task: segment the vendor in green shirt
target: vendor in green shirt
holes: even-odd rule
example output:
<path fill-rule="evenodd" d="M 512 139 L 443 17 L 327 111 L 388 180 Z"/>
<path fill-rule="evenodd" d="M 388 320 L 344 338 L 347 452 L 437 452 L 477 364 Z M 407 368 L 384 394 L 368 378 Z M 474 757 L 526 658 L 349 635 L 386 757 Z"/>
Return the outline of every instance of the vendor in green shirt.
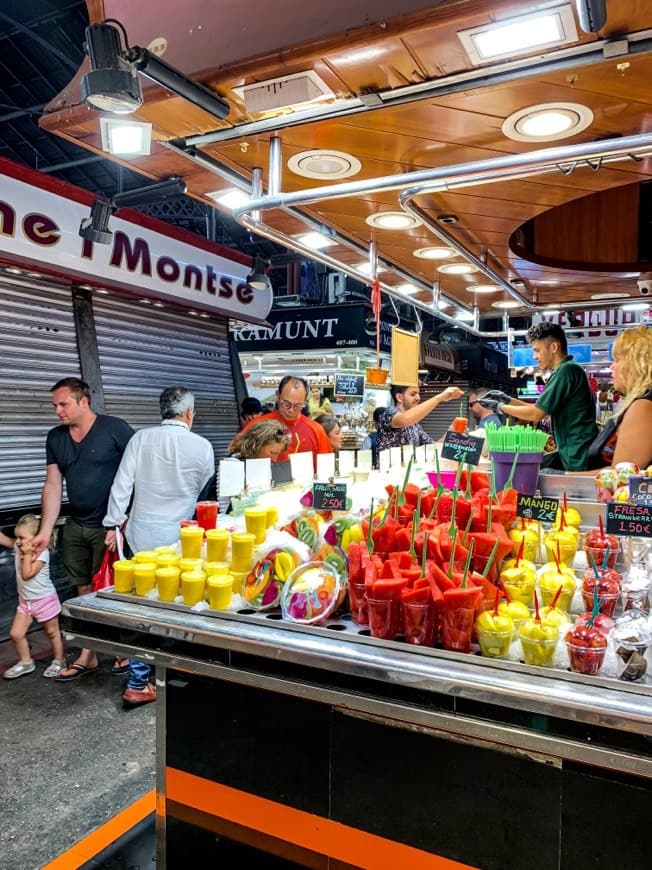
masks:
<path fill-rule="evenodd" d="M 499 405 L 498 410 L 522 421 L 538 424 L 546 415 L 550 416 L 557 450 L 545 456 L 542 465 L 546 467 L 562 469 L 569 471 L 585 471 L 588 467 L 588 450 L 598 431 L 596 420 L 595 400 L 585 372 L 568 354 L 566 335 L 560 325 L 544 321 L 529 328 L 527 337 L 541 370 L 552 370 L 552 374 L 537 401 L 533 404 L 510 398 L 508 402 Z"/>

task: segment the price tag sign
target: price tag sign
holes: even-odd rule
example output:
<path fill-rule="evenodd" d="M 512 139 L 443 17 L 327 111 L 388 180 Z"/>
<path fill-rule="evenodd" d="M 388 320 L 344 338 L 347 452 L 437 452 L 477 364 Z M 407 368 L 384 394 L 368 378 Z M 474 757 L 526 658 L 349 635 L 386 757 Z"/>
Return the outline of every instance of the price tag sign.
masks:
<path fill-rule="evenodd" d="M 346 501 L 347 485 L 344 483 L 327 483 L 315 482 L 313 485 L 313 509 L 334 511 L 346 509 Z"/>
<path fill-rule="evenodd" d="M 448 431 L 445 436 L 441 453 L 441 457 L 472 465 L 477 465 L 480 461 L 483 447 L 485 443 L 484 438 L 456 432 L 452 431 Z"/>
<path fill-rule="evenodd" d="M 553 522 L 555 521 L 559 503 L 558 499 L 528 495 L 519 495 L 517 498 L 517 515 L 529 519 L 546 522 Z"/>
<path fill-rule="evenodd" d="M 629 486 L 630 500 L 637 504 L 652 505 L 652 477 L 632 476 L 628 480 Z"/>
<path fill-rule="evenodd" d="M 336 373 L 334 383 L 334 392 L 335 396 L 364 398 L 364 387 L 365 379 L 364 375 L 346 374 Z"/>
<path fill-rule="evenodd" d="M 608 533 L 620 536 L 652 537 L 652 505 L 620 503 L 610 502 L 606 507 L 606 529 Z"/>

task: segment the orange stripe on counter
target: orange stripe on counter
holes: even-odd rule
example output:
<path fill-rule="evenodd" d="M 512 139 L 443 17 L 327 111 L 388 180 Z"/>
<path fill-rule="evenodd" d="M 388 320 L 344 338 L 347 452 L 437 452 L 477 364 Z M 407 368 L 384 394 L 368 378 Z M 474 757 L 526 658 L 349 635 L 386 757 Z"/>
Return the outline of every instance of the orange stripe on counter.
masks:
<path fill-rule="evenodd" d="M 166 796 L 170 800 L 236 823 L 358 867 L 379 870 L 391 868 L 408 867 L 412 870 L 473 870 L 468 865 L 381 837 L 374 834 L 223 785 L 167 766 L 166 773 Z"/>
<path fill-rule="evenodd" d="M 118 813 L 101 826 L 76 843 L 72 847 L 49 863 L 43 866 L 40 870 L 75 870 L 82 866 L 126 833 L 155 810 L 156 797 L 154 788 L 152 790 Z"/>

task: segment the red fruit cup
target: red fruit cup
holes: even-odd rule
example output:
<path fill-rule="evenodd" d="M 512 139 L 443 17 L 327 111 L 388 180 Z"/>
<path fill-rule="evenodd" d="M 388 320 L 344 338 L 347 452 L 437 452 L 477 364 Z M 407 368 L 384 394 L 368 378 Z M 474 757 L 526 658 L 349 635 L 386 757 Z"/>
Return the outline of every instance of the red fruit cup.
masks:
<path fill-rule="evenodd" d="M 398 632 L 400 612 L 400 603 L 398 599 L 379 599 L 367 598 L 369 624 L 371 636 L 378 638 L 388 640 L 394 640 Z"/>
<path fill-rule="evenodd" d="M 433 646 L 435 623 L 435 609 L 432 602 L 425 603 L 404 601 L 402 604 L 404 617 L 404 631 L 406 642 L 416 645 L 427 646 Z"/>
<path fill-rule="evenodd" d="M 365 583 L 357 584 L 349 583 L 348 589 L 350 610 L 352 621 L 357 624 L 366 625 L 369 621 L 367 600 L 365 594 Z"/>
<path fill-rule="evenodd" d="M 469 652 L 470 650 L 475 618 L 475 608 L 445 608 L 442 636 L 443 649 L 462 652 Z"/>
<path fill-rule="evenodd" d="M 218 511 L 218 501 L 201 501 L 196 503 L 196 515 L 198 524 L 205 529 L 213 529 L 216 527 Z"/>
<path fill-rule="evenodd" d="M 606 638 L 614 626 L 614 620 L 609 616 L 603 613 L 598 613 L 592 623 L 593 627 L 597 628 Z M 587 626 L 592 618 L 592 611 L 588 611 L 578 616 L 575 625 L 578 627 Z"/>
<path fill-rule="evenodd" d="M 620 585 L 617 579 L 617 572 L 607 569 L 598 579 L 592 570 L 585 572 L 582 587 L 582 595 L 585 607 L 587 611 L 593 610 L 594 590 L 597 584 L 597 592 L 599 600 L 599 612 L 609 617 L 613 617 L 620 595 Z M 614 573 L 616 577 L 611 576 Z"/>
<path fill-rule="evenodd" d="M 504 560 L 495 558 L 486 576 L 488 580 L 495 584 L 497 584 Z M 490 556 L 484 555 L 474 554 L 472 557 L 472 569 L 478 573 L 483 574 Z"/>
<path fill-rule="evenodd" d="M 452 422 L 451 429 L 457 433 L 464 433 L 468 426 L 468 419 L 464 417 L 456 417 Z"/>
<path fill-rule="evenodd" d="M 571 642 L 567 642 L 567 647 L 570 661 L 571 669 L 575 672 L 587 675 L 597 675 L 602 667 L 606 652 L 606 644 L 602 647 L 588 647 L 575 644 Z"/>

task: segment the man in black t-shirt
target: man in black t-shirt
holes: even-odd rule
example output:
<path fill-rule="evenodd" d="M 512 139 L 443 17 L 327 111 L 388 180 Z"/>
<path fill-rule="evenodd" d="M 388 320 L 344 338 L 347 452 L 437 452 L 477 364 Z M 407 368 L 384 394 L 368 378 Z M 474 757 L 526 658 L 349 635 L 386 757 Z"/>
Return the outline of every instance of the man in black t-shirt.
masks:
<path fill-rule="evenodd" d="M 102 521 L 106 513 L 110 489 L 124 450 L 134 431 L 126 422 L 116 417 L 95 414 L 90 407 L 90 387 L 79 378 L 64 378 L 51 387 L 52 403 L 61 424 L 50 431 L 46 441 L 46 479 L 42 494 L 42 515 L 40 529 L 33 542 L 35 559 L 47 545 L 61 508 L 63 485 L 64 480 L 71 512 L 63 529 L 62 550 L 64 570 L 68 581 L 81 595 L 91 591 L 91 579 L 99 567 L 104 551 L 105 532 Z M 59 673 L 55 679 L 63 682 L 77 678 L 97 667 L 95 651 L 83 649 L 76 662 Z"/>

